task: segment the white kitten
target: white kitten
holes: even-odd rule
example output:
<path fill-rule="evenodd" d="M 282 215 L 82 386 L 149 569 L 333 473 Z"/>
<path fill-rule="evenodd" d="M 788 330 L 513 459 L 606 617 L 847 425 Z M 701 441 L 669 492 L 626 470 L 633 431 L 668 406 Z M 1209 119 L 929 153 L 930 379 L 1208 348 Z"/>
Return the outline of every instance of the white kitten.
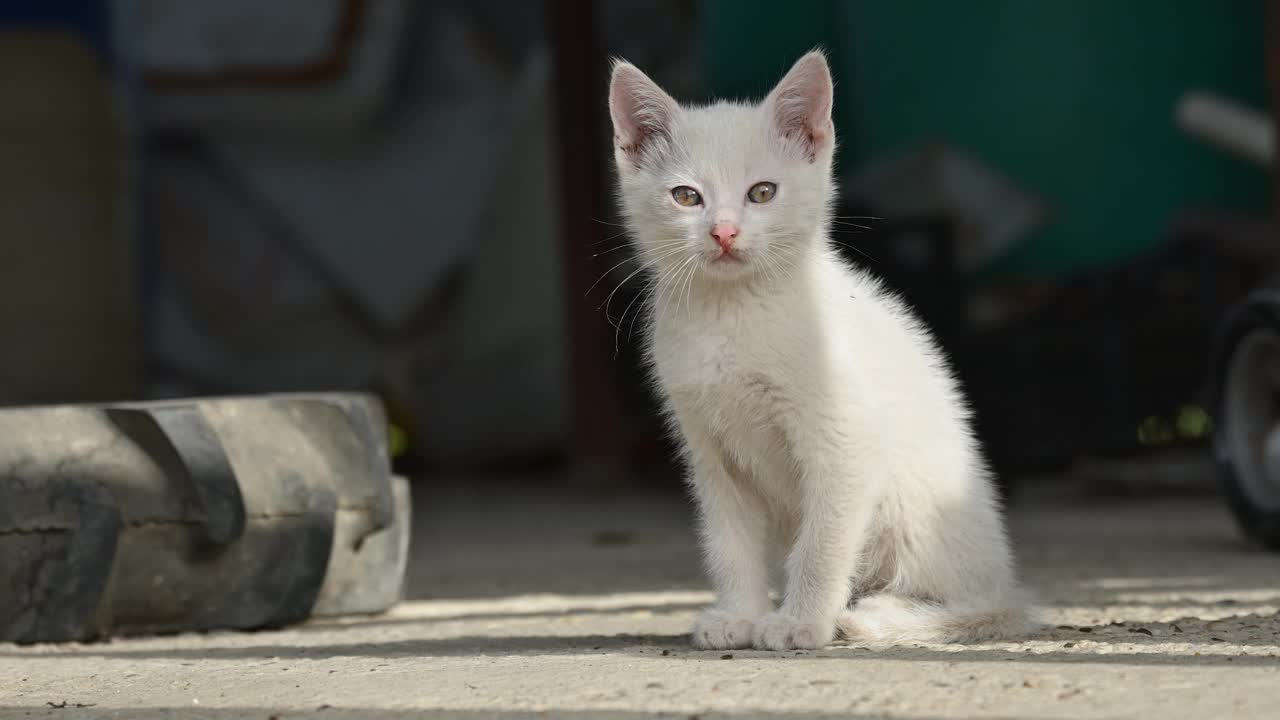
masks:
<path fill-rule="evenodd" d="M 618 62 L 613 69 L 610 97 L 623 212 L 644 266 L 654 274 L 648 344 L 658 386 L 683 444 L 701 519 L 707 565 L 720 599 L 698 622 L 692 640 L 699 648 L 815 648 L 842 636 L 864 642 L 969 641 L 1009 636 L 1028 627 L 998 502 L 960 390 L 925 327 L 874 278 L 845 264 L 830 247 L 828 232 L 833 192 L 832 80 L 823 54 L 805 54 L 761 104 L 718 103 L 707 107 L 682 107 L 632 64 Z M 770 573 L 777 568 L 786 573 L 780 608 L 770 598 Z"/>

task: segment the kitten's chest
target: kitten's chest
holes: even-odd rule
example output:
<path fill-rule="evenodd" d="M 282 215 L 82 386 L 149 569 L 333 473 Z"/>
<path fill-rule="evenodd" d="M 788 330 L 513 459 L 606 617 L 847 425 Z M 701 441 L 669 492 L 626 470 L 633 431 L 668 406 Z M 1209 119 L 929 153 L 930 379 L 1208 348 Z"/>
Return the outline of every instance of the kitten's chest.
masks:
<path fill-rule="evenodd" d="M 786 393 L 789 377 L 785 356 L 778 352 L 778 338 L 738 326 L 721 327 L 709 323 L 699 326 L 670 328 L 655 335 L 654 361 L 661 389 L 673 402 L 712 421 L 715 426 L 745 423 L 757 428 L 774 420 Z"/>
<path fill-rule="evenodd" d="M 676 413 L 687 441 L 710 442 L 712 452 L 732 463 L 739 470 L 738 479 L 751 484 L 766 497 L 773 498 L 772 505 L 785 506 L 786 502 L 777 499 L 789 466 L 785 429 L 790 388 L 786 366 L 774 352 L 771 344 L 758 338 L 704 330 L 699 333 L 679 334 L 655 338 L 655 365 L 661 390 Z M 690 424 L 696 429 L 692 436 Z"/>

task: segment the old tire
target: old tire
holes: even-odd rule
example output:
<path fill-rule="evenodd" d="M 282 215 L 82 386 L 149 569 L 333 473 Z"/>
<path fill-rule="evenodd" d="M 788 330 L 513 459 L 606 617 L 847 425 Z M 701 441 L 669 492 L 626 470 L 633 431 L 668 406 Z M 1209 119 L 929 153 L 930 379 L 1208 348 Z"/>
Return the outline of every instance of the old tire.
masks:
<path fill-rule="evenodd" d="M 1221 332 L 1215 365 L 1217 384 L 1213 446 L 1222 490 L 1239 525 L 1249 539 L 1271 550 L 1280 550 L 1280 291 L 1257 293 L 1231 313 Z"/>
<path fill-rule="evenodd" d="M 391 477 L 383 409 L 375 397 L 335 394 L 219 398 L 93 406 L 55 406 L 0 410 L 0 641 L 31 642 L 82 641 L 117 635 L 276 627 L 302 621 L 316 614 L 372 613 L 387 609 L 398 600 L 405 569 L 408 538 L 408 485 Z"/>

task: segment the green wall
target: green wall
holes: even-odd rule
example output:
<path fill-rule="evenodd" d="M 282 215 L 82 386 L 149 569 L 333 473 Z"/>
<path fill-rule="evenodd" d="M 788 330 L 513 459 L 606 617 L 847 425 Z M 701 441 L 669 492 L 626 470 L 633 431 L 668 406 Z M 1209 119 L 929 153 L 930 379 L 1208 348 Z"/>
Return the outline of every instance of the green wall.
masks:
<path fill-rule="evenodd" d="M 1259 105 L 1263 104 L 1262 0 L 973 0 L 856 0 L 775 4 L 713 0 L 702 5 L 708 78 L 711 91 L 736 95 L 760 95 L 801 51 L 820 43 L 832 50 L 837 80 L 843 167 L 847 170 L 861 159 L 926 139 L 946 141 L 972 153 L 1051 202 L 1055 222 L 998 265 L 1001 272 L 1057 274 L 1131 256 L 1157 244 L 1176 210 L 1194 205 L 1248 209 L 1265 207 L 1269 175 L 1180 134 L 1172 124 L 1173 103 L 1186 88 L 1206 88 Z"/>
<path fill-rule="evenodd" d="M 702 59 L 706 70 L 709 92 L 713 97 L 736 98 L 762 98 L 803 53 L 820 46 L 830 54 L 837 73 L 841 64 L 840 49 L 845 32 L 841 25 L 845 20 L 841 3 L 830 0 L 804 0 L 790 4 L 757 0 L 703 0 L 699 3 L 701 30 L 705 39 Z M 846 89 L 837 79 L 836 111 L 843 118 L 851 118 L 849 104 L 845 101 Z"/>

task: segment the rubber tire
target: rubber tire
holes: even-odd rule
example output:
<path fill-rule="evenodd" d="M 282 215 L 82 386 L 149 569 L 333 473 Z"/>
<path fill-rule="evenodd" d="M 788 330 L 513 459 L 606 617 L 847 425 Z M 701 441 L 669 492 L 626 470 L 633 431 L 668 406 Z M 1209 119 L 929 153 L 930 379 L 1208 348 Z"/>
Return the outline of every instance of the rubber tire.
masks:
<path fill-rule="evenodd" d="M 1231 433 L 1237 430 L 1228 425 L 1226 409 L 1226 385 L 1231 363 L 1239 344 L 1247 337 L 1260 330 L 1274 333 L 1280 340 L 1280 291 L 1271 290 L 1257 293 L 1232 311 L 1220 331 L 1213 368 L 1215 372 L 1213 449 L 1220 484 L 1230 509 L 1245 535 L 1252 541 L 1271 551 L 1280 551 L 1280 511 L 1263 508 L 1255 504 L 1243 486 L 1238 467 L 1230 448 Z"/>
<path fill-rule="evenodd" d="M 399 600 L 405 572 L 410 528 L 409 483 L 390 476 L 384 411 L 376 397 L 335 393 L 173 400 L 160 402 L 0 409 L 0 641 L 21 643 L 89 641 L 114 636 L 235 629 L 246 630 L 287 626 L 318 614 L 377 613 Z"/>

